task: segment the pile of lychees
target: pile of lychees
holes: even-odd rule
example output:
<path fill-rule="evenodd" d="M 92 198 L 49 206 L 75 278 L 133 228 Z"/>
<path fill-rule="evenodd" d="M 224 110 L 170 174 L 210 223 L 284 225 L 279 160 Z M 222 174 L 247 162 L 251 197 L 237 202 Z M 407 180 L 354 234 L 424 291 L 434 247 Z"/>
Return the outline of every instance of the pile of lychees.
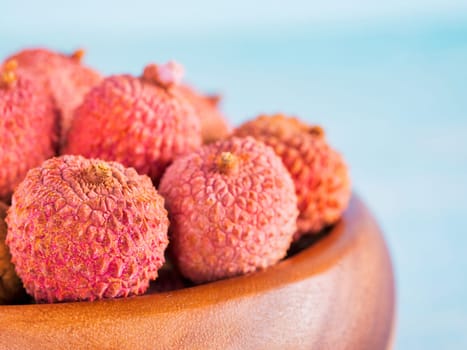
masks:
<path fill-rule="evenodd" d="M 283 115 L 262 115 L 232 130 L 218 108 L 219 97 L 205 96 L 183 82 L 183 67 L 175 62 L 147 65 L 139 77 L 126 74 L 104 77 L 82 64 L 83 50 L 67 55 L 43 49 L 23 50 L 6 59 L 0 66 L 0 198 L 8 207 L 0 203 L 0 303 L 14 303 L 26 291 L 36 302 L 87 301 L 143 294 L 162 271 L 172 273 L 172 287 L 180 276 L 194 283 L 208 282 L 264 269 L 283 259 L 292 244 L 305 234 L 316 234 L 337 221 L 348 204 L 351 190 L 348 170 L 341 156 L 327 144 L 323 129 Z M 166 257 L 172 261 L 173 269 L 167 270 Z"/>

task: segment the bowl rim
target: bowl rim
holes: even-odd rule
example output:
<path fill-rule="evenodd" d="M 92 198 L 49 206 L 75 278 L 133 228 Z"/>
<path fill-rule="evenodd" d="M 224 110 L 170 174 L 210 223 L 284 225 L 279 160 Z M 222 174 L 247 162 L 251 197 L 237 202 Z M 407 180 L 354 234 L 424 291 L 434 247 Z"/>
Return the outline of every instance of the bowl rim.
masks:
<path fill-rule="evenodd" d="M 0 348 L 19 350 L 32 348 L 61 349 L 65 344 L 77 349 L 120 349 L 197 348 L 201 349 L 242 348 L 301 349 L 329 347 L 334 348 L 348 348 L 389 349 L 394 338 L 396 307 L 395 283 L 389 253 L 383 236 L 374 218 L 358 196 L 354 195 L 342 219 L 325 235 L 309 247 L 269 268 L 250 274 L 178 290 L 126 298 L 88 302 L 71 302 L 51 304 L 8 305 L 0 307 Z"/>
<path fill-rule="evenodd" d="M 90 312 L 98 312 L 103 309 L 118 309 L 120 304 L 128 304 L 130 309 L 143 309 L 149 305 L 154 305 L 150 312 L 154 314 L 176 311 L 182 309 L 195 309 L 257 294 L 263 293 L 319 275 L 329 269 L 346 256 L 359 238 L 359 233 L 362 229 L 361 225 L 370 224 L 377 225 L 363 202 L 358 195 L 353 194 L 348 207 L 343 214 L 342 218 L 322 237 L 308 247 L 268 268 L 244 275 L 171 291 L 140 295 L 123 298 L 89 301 L 64 302 L 47 304 L 0 305 L 0 312 L 15 313 L 22 313 L 26 311 L 40 310 L 49 313 L 53 313 L 65 309 L 69 312 L 86 309 Z"/>

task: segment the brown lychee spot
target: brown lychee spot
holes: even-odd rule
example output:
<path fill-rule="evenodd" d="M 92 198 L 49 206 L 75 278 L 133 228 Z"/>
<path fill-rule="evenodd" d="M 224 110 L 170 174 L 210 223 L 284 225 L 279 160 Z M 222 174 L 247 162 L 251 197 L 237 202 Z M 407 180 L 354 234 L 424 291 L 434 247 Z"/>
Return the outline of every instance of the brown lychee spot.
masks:
<path fill-rule="evenodd" d="M 214 94 L 206 96 L 207 101 L 213 106 L 215 107 L 218 106 L 222 98 L 221 95 L 217 94 Z"/>
<path fill-rule="evenodd" d="M 71 54 L 70 57 L 72 59 L 79 63 L 80 62 L 81 62 L 85 54 L 85 50 L 81 48 L 79 49 L 78 49 Z"/>
<path fill-rule="evenodd" d="M 16 70 L 18 65 L 16 60 L 9 60 L 4 64 L 0 82 L 0 87 L 5 88 L 12 86 L 17 79 Z"/>
<path fill-rule="evenodd" d="M 94 163 L 84 169 L 81 175 L 84 182 L 90 185 L 95 186 L 106 186 L 106 187 L 111 185 L 113 181 L 113 176 L 111 167 L 106 164 L 102 162 Z"/>
<path fill-rule="evenodd" d="M 183 66 L 178 63 L 174 61 L 170 61 L 166 63 L 161 65 L 154 64 L 150 64 L 145 67 L 142 76 L 142 80 L 152 84 L 154 84 L 166 89 L 179 84 L 183 78 L 184 70 Z"/>
<path fill-rule="evenodd" d="M 220 173 L 225 174 L 227 175 L 232 174 L 237 170 L 239 162 L 239 158 L 237 156 L 230 152 L 223 152 L 217 157 L 216 161 L 216 165 L 217 169 Z"/>
<path fill-rule="evenodd" d="M 314 136 L 320 137 L 324 137 L 324 135 L 325 133 L 323 128 L 319 126 L 315 125 L 316 126 L 312 126 L 308 129 L 308 133 Z"/>
<path fill-rule="evenodd" d="M 18 66 L 18 62 L 16 60 L 12 59 L 10 60 L 8 60 L 4 65 L 4 69 L 7 71 L 14 71 L 16 70 Z"/>

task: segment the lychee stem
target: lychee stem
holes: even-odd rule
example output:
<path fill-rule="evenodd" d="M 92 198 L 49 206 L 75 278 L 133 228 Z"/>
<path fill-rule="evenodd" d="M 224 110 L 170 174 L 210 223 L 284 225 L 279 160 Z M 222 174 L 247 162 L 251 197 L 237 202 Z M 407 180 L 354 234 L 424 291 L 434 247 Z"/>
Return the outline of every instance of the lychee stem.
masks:
<path fill-rule="evenodd" d="M 85 54 L 85 50 L 81 48 L 79 49 L 78 49 L 71 54 L 70 57 L 72 59 L 79 63 L 81 62 Z"/>
<path fill-rule="evenodd" d="M 226 175 L 230 174 L 234 172 L 238 165 L 239 160 L 237 156 L 230 152 L 222 152 L 219 156 L 216 161 L 216 165 L 219 172 Z"/>
<path fill-rule="evenodd" d="M 222 97 L 220 95 L 216 94 L 214 94 L 206 96 L 206 98 L 212 106 L 218 106 L 220 102 Z"/>
<path fill-rule="evenodd" d="M 324 137 L 325 133 L 323 128 L 322 127 L 315 125 L 317 126 L 311 126 L 308 130 L 309 133 L 315 136 L 320 137 Z"/>
<path fill-rule="evenodd" d="M 163 88 L 167 89 L 174 85 L 179 85 L 183 77 L 184 71 L 183 66 L 178 63 L 174 61 L 170 61 L 165 64 L 160 65 L 154 64 L 150 64 L 146 66 L 143 72 L 142 79 L 150 83 L 155 84 Z"/>
<path fill-rule="evenodd" d="M 1 77 L 0 83 L 0 87 L 4 87 L 7 88 L 11 86 L 17 79 L 16 70 L 18 65 L 16 60 L 9 60 L 4 64 L 3 71 Z"/>
<path fill-rule="evenodd" d="M 107 164 L 103 163 L 95 163 L 84 169 L 83 176 L 84 179 L 87 183 L 95 185 L 103 185 L 108 186 L 113 177 L 112 170 Z"/>

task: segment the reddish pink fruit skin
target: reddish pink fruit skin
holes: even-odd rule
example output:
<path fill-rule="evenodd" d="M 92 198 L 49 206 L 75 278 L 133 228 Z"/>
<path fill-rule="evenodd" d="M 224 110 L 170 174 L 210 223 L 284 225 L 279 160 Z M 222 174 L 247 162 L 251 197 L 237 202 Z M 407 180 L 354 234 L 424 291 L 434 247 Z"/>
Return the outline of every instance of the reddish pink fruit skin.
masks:
<path fill-rule="evenodd" d="M 88 68 L 78 64 L 72 64 L 68 70 L 63 70 L 59 76 L 57 73 L 57 77 L 53 84 L 53 90 L 57 106 L 61 114 L 60 123 L 60 128 L 61 144 L 64 145 L 68 131 L 71 126 L 75 110 L 82 102 L 87 93 L 102 80 L 102 77 L 94 71 Z"/>
<path fill-rule="evenodd" d="M 173 253 L 181 273 L 186 277 L 197 283 L 220 279 L 254 271 L 274 264 L 285 256 L 296 228 L 297 208 L 297 200 L 292 180 L 280 159 L 271 148 L 251 138 L 232 138 L 207 145 L 188 155 L 176 159 L 172 165 L 168 168 L 161 181 L 159 191 L 165 198 L 171 221 L 170 231 Z M 218 161 L 224 152 L 230 152 L 234 157 L 235 163 L 233 169 L 222 172 Z"/>
<path fill-rule="evenodd" d="M 351 183 L 347 166 L 340 154 L 330 147 L 325 138 L 323 130 L 318 127 L 309 126 L 295 118 L 279 115 L 261 116 L 240 126 L 234 131 L 234 135 L 241 136 L 251 136 L 272 147 L 281 158 L 293 178 L 296 189 L 300 214 L 297 222 L 298 230 L 295 236 L 295 240 L 304 234 L 320 232 L 323 228 L 334 223 L 339 219 L 349 203 L 351 192 Z"/>
<path fill-rule="evenodd" d="M 164 251 L 168 243 L 168 219 L 163 199 L 157 192 L 147 176 L 139 175 L 133 168 L 125 168 L 120 163 L 86 159 L 80 156 L 65 156 L 48 159 L 42 165 L 29 171 L 25 179 L 16 189 L 7 217 L 8 230 L 6 242 L 10 249 L 13 263 L 27 291 L 38 302 L 51 302 L 104 299 L 145 293 L 150 280 L 157 278 L 159 268 L 164 264 Z"/>
<path fill-rule="evenodd" d="M 45 49 L 29 49 L 20 51 L 6 60 L 15 59 L 18 63 L 18 71 L 28 75 L 39 83 L 51 96 L 60 115 L 60 130 L 61 144 L 63 144 L 65 136 L 72 122 L 74 110 L 82 101 L 84 96 L 91 88 L 99 83 L 102 79 L 101 75 L 92 69 L 81 64 L 79 58 Z"/>
<path fill-rule="evenodd" d="M 106 79 L 86 96 L 82 104 L 76 111 L 74 120 L 68 136 L 68 142 L 63 152 L 70 154 L 80 154 L 87 157 L 118 161 L 127 166 L 134 167 L 138 172 L 149 175 L 157 184 L 166 166 L 171 163 L 176 156 L 189 152 L 199 147 L 201 143 L 201 139 L 199 119 L 190 105 L 181 99 L 174 97 L 170 89 L 166 89 L 156 85 L 128 75 L 110 77 Z"/>
<path fill-rule="evenodd" d="M 45 94 L 35 82 L 25 78 L 22 74 L 18 74 L 16 80 L 9 86 L 0 86 L 0 199 L 8 201 L 14 189 L 25 176 L 28 170 L 39 165 L 46 159 L 55 154 L 56 133 L 55 126 L 56 116 L 51 102 L 47 94 Z"/>
<path fill-rule="evenodd" d="M 230 134 L 232 130 L 225 117 L 221 113 L 218 106 L 220 97 L 216 96 L 206 96 L 202 95 L 192 88 L 186 85 L 180 85 L 177 89 L 178 92 L 192 104 L 200 117 L 202 138 L 203 138 L 203 143 L 208 143 L 225 138 Z"/>

